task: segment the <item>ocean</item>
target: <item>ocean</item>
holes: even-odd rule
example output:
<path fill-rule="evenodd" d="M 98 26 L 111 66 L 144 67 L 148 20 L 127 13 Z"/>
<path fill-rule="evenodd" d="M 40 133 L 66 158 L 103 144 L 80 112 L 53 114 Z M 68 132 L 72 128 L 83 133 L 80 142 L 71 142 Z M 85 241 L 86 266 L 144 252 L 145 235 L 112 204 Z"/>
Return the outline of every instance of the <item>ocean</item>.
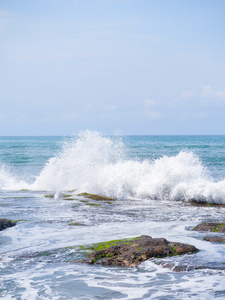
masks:
<path fill-rule="evenodd" d="M 81 300 L 102 299 L 225 299 L 225 245 L 203 240 L 204 233 L 190 230 L 201 222 L 225 222 L 225 207 L 214 204 L 225 204 L 225 136 L 107 136 L 91 131 L 85 131 L 76 136 L 66 137 L 0 137 L 0 217 L 18 221 L 17 225 L 0 232 L 0 267 L 1 271 L 0 292 L 0 299 L 77 299 Z M 196 254 L 151 259 L 133 268 L 114 267 L 74 263 L 79 257 L 78 246 L 110 240 L 135 237 L 142 235 L 165 238 L 169 241 L 187 243 L 196 246 L 200 251 Z M 86 192 L 111 197 L 114 201 L 90 202 L 77 194 Z M 186 266 L 181 272 L 176 271 L 175 266 Z M 208 205 L 192 205 L 193 201 L 200 203 L 208 203 Z M 218 236 L 217 231 L 207 235 Z"/>

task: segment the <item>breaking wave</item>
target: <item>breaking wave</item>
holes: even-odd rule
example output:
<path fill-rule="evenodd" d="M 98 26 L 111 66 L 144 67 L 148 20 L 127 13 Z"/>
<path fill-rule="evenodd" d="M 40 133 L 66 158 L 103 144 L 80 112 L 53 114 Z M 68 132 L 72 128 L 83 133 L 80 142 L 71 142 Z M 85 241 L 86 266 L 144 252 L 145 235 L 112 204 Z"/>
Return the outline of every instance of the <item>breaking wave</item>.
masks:
<path fill-rule="evenodd" d="M 50 190 L 56 192 L 76 189 L 79 192 L 87 192 L 105 195 L 118 198 L 125 198 L 129 197 L 142 198 L 148 198 L 180 200 L 186 200 L 207 201 L 213 203 L 225 203 L 225 180 L 216 182 L 211 178 L 207 169 L 203 165 L 198 157 L 192 152 L 182 151 L 175 156 L 166 156 L 153 160 L 131 160 L 127 157 L 125 147 L 120 138 L 111 138 L 103 136 L 96 132 L 86 131 L 81 134 L 77 138 L 65 143 L 60 153 L 50 159 L 34 182 L 29 185 L 25 182 L 17 182 L 5 172 L 0 172 L 0 187 L 3 189 L 8 189 L 13 186 L 15 189 L 22 188 L 28 188 L 34 190 Z"/>

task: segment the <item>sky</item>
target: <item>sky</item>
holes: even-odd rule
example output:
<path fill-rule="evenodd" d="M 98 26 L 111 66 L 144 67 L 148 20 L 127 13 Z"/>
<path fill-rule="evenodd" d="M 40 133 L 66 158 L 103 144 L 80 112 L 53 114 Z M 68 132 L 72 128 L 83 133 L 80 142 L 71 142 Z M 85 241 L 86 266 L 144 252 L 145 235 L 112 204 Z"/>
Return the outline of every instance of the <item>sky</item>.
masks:
<path fill-rule="evenodd" d="M 107 134 L 120 133 L 126 135 L 189 135 L 225 134 L 225 0 L 219 0 L 31 0 L 0 0 L 0 136 L 43 135 L 73 135 L 88 129 Z"/>

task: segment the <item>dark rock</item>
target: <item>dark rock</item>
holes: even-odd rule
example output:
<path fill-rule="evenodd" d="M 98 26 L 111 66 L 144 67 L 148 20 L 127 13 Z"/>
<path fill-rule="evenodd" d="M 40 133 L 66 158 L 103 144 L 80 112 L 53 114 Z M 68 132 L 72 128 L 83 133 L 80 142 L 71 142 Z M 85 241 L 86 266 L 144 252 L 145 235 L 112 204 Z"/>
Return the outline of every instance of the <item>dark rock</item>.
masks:
<path fill-rule="evenodd" d="M 0 219 L 0 231 L 5 229 L 16 225 L 16 222 L 8 219 Z"/>
<path fill-rule="evenodd" d="M 194 206 L 205 207 L 221 207 L 225 208 L 225 204 L 214 203 L 210 203 L 205 201 L 189 200 L 190 201 L 186 201 L 185 204 Z"/>
<path fill-rule="evenodd" d="M 172 263 L 165 263 L 167 264 L 162 264 L 162 267 L 171 269 L 176 272 L 179 272 L 190 271 L 196 268 L 194 266 L 182 265 L 176 265 Z"/>
<path fill-rule="evenodd" d="M 221 223 L 203 223 L 199 224 L 191 230 L 200 231 L 217 232 L 225 232 L 225 223 L 223 222 Z"/>
<path fill-rule="evenodd" d="M 102 242 L 100 247 L 94 247 L 94 251 L 88 254 L 85 261 L 86 263 L 91 264 L 114 265 L 128 267 L 133 267 L 137 266 L 150 258 L 155 257 L 159 258 L 162 257 L 178 255 L 194 253 L 199 251 L 196 247 L 187 244 L 170 242 L 163 238 L 154 238 L 145 235 L 132 239 L 120 240 L 116 242 L 112 243 L 114 245 L 109 246 L 110 242 L 106 243 L 105 248 Z"/>
<path fill-rule="evenodd" d="M 207 236 L 203 238 L 204 240 L 214 243 L 225 243 L 225 237 L 216 237 L 218 236 L 210 237 Z"/>

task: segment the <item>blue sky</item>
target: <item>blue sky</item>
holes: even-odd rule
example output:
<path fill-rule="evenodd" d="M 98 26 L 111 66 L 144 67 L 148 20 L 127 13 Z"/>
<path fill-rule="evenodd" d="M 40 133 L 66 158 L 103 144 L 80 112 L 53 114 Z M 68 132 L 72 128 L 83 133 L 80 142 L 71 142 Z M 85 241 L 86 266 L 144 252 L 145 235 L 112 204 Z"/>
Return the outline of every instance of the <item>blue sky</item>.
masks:
<path fill-rule="evenodd" d="M 100 131 L 104 134 L 113 134 L 118 131 L 124 134 L 225 134 L 225 0 L 219 0 L 32 0 L 0 0 L 0 135 L 71 135 L 87 129 Z"/>

